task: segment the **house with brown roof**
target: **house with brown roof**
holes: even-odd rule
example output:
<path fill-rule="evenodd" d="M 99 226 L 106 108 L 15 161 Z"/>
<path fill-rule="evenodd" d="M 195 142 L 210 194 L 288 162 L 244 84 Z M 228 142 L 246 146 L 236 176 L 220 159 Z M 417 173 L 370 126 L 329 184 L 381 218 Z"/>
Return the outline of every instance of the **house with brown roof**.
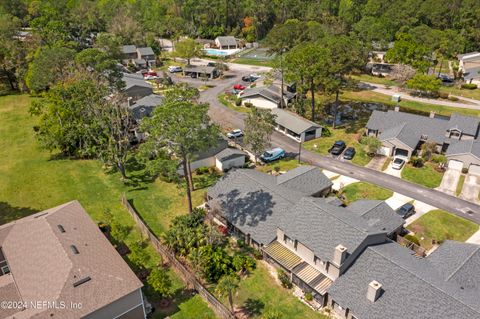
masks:
<path fill-rule="evenodd" d="M 141 289 L 143 285 L 85 211 L 78 201 L 73 201 L 0 226 L 0 300 L 16 302 L 21 301 L 21 307 L 9 307 L 0 309 L 0 319 L 13 318 L 17 319 L 38 318 L 71 318 L 100 319 L 107 318 L 130 319 L 145 319 L 143 296 Z"/>

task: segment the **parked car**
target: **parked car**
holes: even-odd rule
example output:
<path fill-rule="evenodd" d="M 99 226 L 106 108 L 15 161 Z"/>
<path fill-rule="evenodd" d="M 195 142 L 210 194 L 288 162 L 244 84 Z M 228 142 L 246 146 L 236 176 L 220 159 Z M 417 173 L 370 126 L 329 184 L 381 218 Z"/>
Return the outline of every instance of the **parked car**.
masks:
<path fill-rule="evenodd" d="M 281 148 L 273 148 L 275 149 L 265 151 L 260 157 L 261 160 L 265 162 L 270 162 L 279 159 L 283 158 L 285 155 L 285 151 Z"/>
<path fill-rule="evenodd" d="M 237 90 L 241 91 L 246 89 L 246 86 L 239 84 L 237 84 L 232 87 L 236 90 Z"/>
<path fill-rule="evenodd" d="M 148 72 L 143 74 L 145 80 L 152 80 L 157 78 L 158 76 L 156 72 L 154 71 L 148 71 Z"/>
<path fill-rule="evenodd" d="M 338 141 L 336 141 L 330 150 L 330 153 L 333 155 L 339 155 L 345 150 L 346 146 L 345 142 L 340 140 Z"/>
<path fill-rule="evenodd" d="M 227 133 L 227 137 L 231 139 L 241 137 L 244 135 L 242 130 L 238 129 L 234 129 L 236 130 L 232 130 L 231 132 Z"/>
<path fill-rule="evenodd" d="M 213 62 L 208 62 L 207 65 L 209 67 L 216 67 L 217 63 Z"/>
<path fill-rule="evenodd" d="M 178 66 L 169 66 L 168 69 L 169 72 L 172 73 L 176 73 L 181 72 L 183 71 L 182 67 Z"/>
<path fill-rule="evenodd" d="M 260 78 L 260 76 L 256 74 L 249 74 L 251 75 L 244 76 L 242 77 L 242 81 L 249 82 L 254 82 Z"/>
<path fill-rule="evenodd" d="M 439 79 L 444 83 L 454 83 L 454 79 L 445 74 L 441 74 L 438 76 L 438 80 Z"/>
<path fill-rule="evenodd" d="M 343 155 L 343 158 L 347 160 L 352 160 L 356 153 L 356 151 L 354 147 L 348 147 L 345 151 Z"/>
<path fill-rule="evenodd" d="M 398 170 L 402 169 L 403 165 L 404 167 L 405 161 L 405 160 L 401 158 L 397 157 L 395 158 L 394 159 L 392 164 L 392 168 Z"/>
<path fill-rule="evenodd" d="M 398 208 L 396 212 L 404 219 L 406 219 L 414 214 L 415 214 L 415 210 L 414 206 L 410 203 L 407 203 Z"/>

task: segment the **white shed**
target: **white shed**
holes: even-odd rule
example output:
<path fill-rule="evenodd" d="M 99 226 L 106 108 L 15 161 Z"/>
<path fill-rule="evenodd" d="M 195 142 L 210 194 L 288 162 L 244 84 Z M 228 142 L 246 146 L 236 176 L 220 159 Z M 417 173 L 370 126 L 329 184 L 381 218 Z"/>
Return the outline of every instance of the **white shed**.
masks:
<path fill-rule="evenodd" d="M 236 167 L 236 168 L 241 167 L 245 164 L 245 160 L 247 155 L 242 151 L 235 148 L 227 148 L 215 155 L 215 167 L 221 171 L 225 171 L 231 168 Z"/>

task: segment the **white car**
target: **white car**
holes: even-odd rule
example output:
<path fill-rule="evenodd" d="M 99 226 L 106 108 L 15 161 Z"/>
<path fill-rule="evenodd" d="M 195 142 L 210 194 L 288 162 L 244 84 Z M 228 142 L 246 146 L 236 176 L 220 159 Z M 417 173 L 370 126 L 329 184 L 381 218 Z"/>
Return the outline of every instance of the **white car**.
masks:
<path fill-rule="evenodd" d="M 402 168 L 404 165 L 405 164 L 405 160 L 402 158 L 397 157 L 395 158 L 394 159 L 392 164 L 392 168 L 398 170 L 402 169 Z"/>
<path fill-rule="evenodd" d="M 227 137 L 231 139 L 241 137 L 244 135 L 242 130 L 238 129 L 234 129 L 236 130 L 232 130 L 231 132 L 227 133 Z"/>
<path fill-rule="evenodd" d="M 168 69 L 169 72 L 172 73 L 176 73 L 181 72 L 183 71 L 182 67 L 178 66 L 169 66 Z"/>

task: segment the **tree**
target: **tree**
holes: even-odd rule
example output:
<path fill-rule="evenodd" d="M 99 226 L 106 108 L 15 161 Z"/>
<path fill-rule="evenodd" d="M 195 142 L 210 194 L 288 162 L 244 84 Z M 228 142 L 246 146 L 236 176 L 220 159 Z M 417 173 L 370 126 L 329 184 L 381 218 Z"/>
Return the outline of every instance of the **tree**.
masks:
<path fill-rule="evenodd" d="M 373 136 L 367 136 L 369 137 L 364 137 L 361 142 L 367 146 L 367 150 L 368 154 L 372 155 L 376 154 L 382 145 L 381 141 L 377 138 Z"/>
<path fill-rule="evenodd" d="M 187 60 L 187 65 L 190 65 L 190 60 L 194 57 L 199 57 L 203 55 L 203 53 L 201 45 L 196 42 L 192 39 L 191 38 L 187 38 L 185 39 L 180 41 L 176 44 L 175 49 L 175 53 L 178 57 L 183 58 Z"/>
<path fill-rule="evenodd" d="M 17 18 L 9 14 L 0 14 L 0 77 L 5 78 L 11 90 L 16 90 L 18 87 L 18 82 L 17 71 L 20 67 L 20 63 L 25 63 L 25 54 L 23 46 L 15 37 L 17 32 L 22 22 Z"/>
<path fill-rule="evenodd" d="M 406 82 L 412 78 L 416 73 L 415 69 L 408 65 L 400 64 L 395 64 L 392 69 L 392 72 L 390 73 L 390 77 L 398 83 L 403 86 Z"/>
<path fill-rule="evenodd" d="M 212 124 L 208 115 L 208 104 L 201 104 L 192 100 L 192 94 L 198 94 L 198 92 L 185 87 L 181 87 L 168 92 L 162 107 L 156 108 L 150 118 L 147 118 L 142 121 L 142 130 L 149 133 L 146 142 L 141 146 L 146 149 L 148 154 L 155 159 L 163 160 L 165 157 L 159 157 L 159 154 L 165 155 L 167 153 L 170 159 L 175 160 L 179 159 L 183 167 L 183 173 L 186 184 L 186 190 L 189 207 L 189 212 L 192 212 L 191 192 L 193 189 L 193 183 L 191 177 L 190 162 L 198 152 L 206 150 L 214 145 L 218 142 L 219 130 L 217 126 Z"/>
<path fill-rule="evenodd" d="M 422 156 L 426 161 L 430 161 L 435 153 L 437 153 L 437 144 L 434 142 L 425 142 L 421 147 L 422 152 Z"/>
<path fill-rule="evenodd" d="M 153 293 L 161 297 L 167 297 L 171 296 L 172 292 L 171 290 L 172 286 L 172 282 L 167 272 L 163 269 L 158 267 L 153 269 L 147 278 L 147 283 L 149 284 L 149 288 L 153 291 Z"/>
<path fill-rule="evenodd" d="M 392 48 L 388 50 L 385 59 L 389 62 L 397 63 L 406 64 L 410 65 L 421 72 L 426 72 L 431 64 L 431 53 L 429 49 L 425 45 L 421 44 L 415 42 L 410 35 L 406 34 L 399 34 Z"/>
<path fill-rule="evenodd" d="M 245 143 L 250 145 L 256 161 L 261 152 L 263 152 L 270 142 L 271 134 L 273 133 L 275 122 L 275 116 L 270 111 L 256 108 L 252 108 L 250 112 L 245 120 Z"/>
<path fill-rule="evenodd" d="M 441 86 L 441 80 L 435 76 L 431 75 L 417 74 L 411 79 L 407 81 L 407 87 L 416 91 L 418 94 L 428 96 L 437 96 Z"/>
<path fill-rule="evenodd" d="M 220 279 L 216 287 L 217 292 L 222 296 L 226 296 L 228 297 L 228 301 L 232 312 L 234 311 L 233 304 L 233 296 L 239 285 L 239 280 L 237 276 L 233 275 L 225 275 L 220 278 Z"/>
<path fill-rule="evenodd" d="M 83 69 L 88 72 L 93 71 L 99 76 L 99 79 L 104 78 L 108 80 L 110 85 L 118 89 L 122 88 L 124 84 L 122 80 L 121 81 L 122 76 L 117 66 L 117 60 L 113 58 L 110 54 L 106 52 L 96 48 L 88 48 L 76 54 L 75 59 L 77 66 Z"/>

